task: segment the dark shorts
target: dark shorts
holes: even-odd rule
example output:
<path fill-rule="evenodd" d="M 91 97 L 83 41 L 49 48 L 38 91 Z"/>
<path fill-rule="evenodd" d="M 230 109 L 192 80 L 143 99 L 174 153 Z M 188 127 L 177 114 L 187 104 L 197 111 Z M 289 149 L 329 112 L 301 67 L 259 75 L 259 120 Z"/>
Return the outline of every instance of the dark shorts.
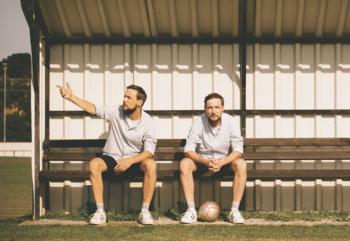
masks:
<path fill-rule="evenodd" d="M 98 158 L 100 158 L 104 161 L 107 166 L 107 171 L 102 174 L 105 176 L 110 176 L 114 174 L 115 173 L 114 169 L 117 164 L 116 160 L 112 157 L 107 155 L 103 155 Z M 130 172 L 141 174 L 143 173 L 140 169 L 140 167 L 141 163 L 137 163 L 132 165 L 125 171 Z"/>
<path fill-rule="evenodd" d="M 203 164 L 196 163 L 197 165 L 197 171 L 193 172 L 197 175 L 201 176 L 209 171 L 207 166 Z M 230 169 L 231 163 L 230 163 L 221 167 L 219 172 L 216 172 L 224 175 L 232 175 L 234 172 Z"/>

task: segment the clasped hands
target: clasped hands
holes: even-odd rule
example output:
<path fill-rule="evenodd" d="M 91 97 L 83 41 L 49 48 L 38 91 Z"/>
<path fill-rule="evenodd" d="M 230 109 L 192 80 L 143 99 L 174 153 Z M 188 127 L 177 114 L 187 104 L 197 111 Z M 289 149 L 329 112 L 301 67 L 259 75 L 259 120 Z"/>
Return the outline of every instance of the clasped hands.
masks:
<path fill-rule="evenodd" d="M 133 164 L 134 164 L 134 161 L 132 157 L 128 158 L 122 158 L 115 161 L 119 164 L 117 164 L 114 169 L 117 174 L 120 174 L 126 170 Z"/>
<path fill-rule="evenodd" d="M 221 159 L 213 158 L 211 159 L 207 159 L 207 166 L 209 170 L 209 171 L 218 172 L 220 171 L 220 169 L 223 165 L 223 160 Z"/>

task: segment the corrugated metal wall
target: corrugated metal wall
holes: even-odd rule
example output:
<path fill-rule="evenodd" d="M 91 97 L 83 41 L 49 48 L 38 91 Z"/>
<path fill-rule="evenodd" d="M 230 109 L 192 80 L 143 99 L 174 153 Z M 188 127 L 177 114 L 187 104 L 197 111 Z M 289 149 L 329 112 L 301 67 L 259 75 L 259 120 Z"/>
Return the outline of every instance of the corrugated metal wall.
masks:
<path fill-rule="evenodd" d="M 63 100 L 56 86 L 70 83 L 74 94 L 91 102 L 102 105 L 113 105 L 121 103 L 126 86 L 133 83 L 144 87 L 149 96 L 144 110 L 202 110 L 204 97 L 215 90 L 225 97 L 225 109 L 240 109 L 240 87 L 239 44 L 227 45 L 203 45 L 199 44 L 187 45 L 174 44 L 170 45 L 107 45 L 51 45 L 50 56 L 50 110 L 80 110 L 74 104 Z M 330 45 L 312 44 L 306 45 L 256 44 L 247 46 L 247 109 L 347 109 L 350 105 L 350 97 L 346 94 L 350 89 L 350 45 L 342 44 Z M 350 198 L 350 181 L 337 180 L 295 181 L 256 181 L 247 183 L 247 206 L 249 210 L 319 210 L 323 208 L 342 210 L 350 210 L 350 203 L 345 201 Z M 291 116 L 247 116 L 247 138 L 274 137 L 350 137 L 350 116 L 319 116 L 299 115 Z M 105 121 L 93 116 L 56 116 L 50 118 L 50 139 L 103 139 L 107 137 L 108 125 Z M 94 201 L 89 181 L 81 183 L 67 181 L 63 183 L 50 182 L 50 211 L 65 209 L 82 208 L 87 201 Z M 104 199 L 107 209 L 121 210 L 125 209 L 139 210 L 142 200 L 142 192 L 141 183 L 132 183 L 128 181 L 112 180 L 105 183 Z M 195 197 L 197 207 L 206 200 L 216 200 L 222 209 L 230 208 L 232 196 L 232 181 L 207 179 L 203 180 L 197 179 Z M 248 169 L 350 169 L 350 162 L 344 160 L 324 161 L 320 160 L 310 161 L 262 161 L 248 161 Z M 185 138 L 195 116 L 158 115 L 153 117 L 157 127 L 157 138 Z M 157 210 L 164 211 L 176 206 L 176 202 L 184 200 L 179 180 L 158 180 L 153 204 Z M 349 147 L 256 147 L 246 151 L 284 151 L 323 150 L 346 151 Z M 88 170 L 88 162 L 75 162 L 51 161 L 50 170 Z M 158 161 L 158 169 L 171 169 L 178 168 L 178 162 L 173 163 Z M 69 149 L 69 151 L 94 152 L 102 149 Z M 235 116 L 239 122 L 240 116 Z"/>
<path fill-rule="evenodd" d="M 350 105 L 349 97 L 350 83 L 350 45 L 334 44 L 297 44 L 293 45 L 281 44 L 247 45 L 247 109 L 266 109 L 270 110 L 281 109 L 349 109 Z M 249 209 L 258 210 L 319 210 L 323 208 L 341 210 L 350 210 L 350 203 L 346 201 L 350 198 L 350 182 L 341 180 L 291 181 L 257 181 L 247 183 L 247 204 Z M 257 115 L 255 116 L 247 116 L 247 122 L 246 132 L 247 138 L 328 138 L 350 137 L 350 115 Z M 350 160 L 330 160 L 262 161 L 248 161 L 248 169 L 350 169 Z M 248 151 L 342 151 L 349 151 L 349 147 L 257 147 L 248 149 Z"/>

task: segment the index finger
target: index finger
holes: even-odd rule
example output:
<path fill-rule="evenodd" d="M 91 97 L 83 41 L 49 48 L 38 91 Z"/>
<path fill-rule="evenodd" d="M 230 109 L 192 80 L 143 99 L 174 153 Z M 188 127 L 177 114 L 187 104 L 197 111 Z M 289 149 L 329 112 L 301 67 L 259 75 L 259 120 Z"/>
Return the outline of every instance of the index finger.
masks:
<path fill-rule="evenodd" d="M 122 164 L 120 163 L 121 162 L 117 163 L 117 165 L 113 168 L 116 169 Z"/>
<path fill-rule="evenodd" d="M 62 90 L 64 88 L 62 86 L 58 85 L 55 86 L 59 88 Z"/>

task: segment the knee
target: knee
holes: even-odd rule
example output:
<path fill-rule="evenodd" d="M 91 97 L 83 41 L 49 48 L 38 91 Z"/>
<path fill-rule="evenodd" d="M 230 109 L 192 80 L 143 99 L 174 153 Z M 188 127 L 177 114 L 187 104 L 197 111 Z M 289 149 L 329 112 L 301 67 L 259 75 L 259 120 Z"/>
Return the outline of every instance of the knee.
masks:
<path fill-rule="evenodd" d="M 143 164 L 145 172 L 156 172 L 157 168 L 156 162 L 152 159 L 148 159 L 144 161 Z"/>
<path fill-rule="evenodd" d="M 180 165 L 180 171 L 181 173 L 185 173 L 190 172 L 191 168 L 191 165 L 193 165 L 193 161 L 192 160 L 188 158 L 185 158 L 181 160 Z"/>
<path fill-rule="evenodd" d="M 247 170 L 247 166 L 246 161 L 242 158 L 240 158 L 236 160 L 232 163 L 232 166 L 235 171 L 242 172 L 246 172 Z"/>
<path fill-rule="evenodd" d="M 90 173 L 96 173 L 101 172 L 100 167 L 100 163 L 98 158 L 95 158 L 91 160 L 89 164 L 89 167 Z"/>

